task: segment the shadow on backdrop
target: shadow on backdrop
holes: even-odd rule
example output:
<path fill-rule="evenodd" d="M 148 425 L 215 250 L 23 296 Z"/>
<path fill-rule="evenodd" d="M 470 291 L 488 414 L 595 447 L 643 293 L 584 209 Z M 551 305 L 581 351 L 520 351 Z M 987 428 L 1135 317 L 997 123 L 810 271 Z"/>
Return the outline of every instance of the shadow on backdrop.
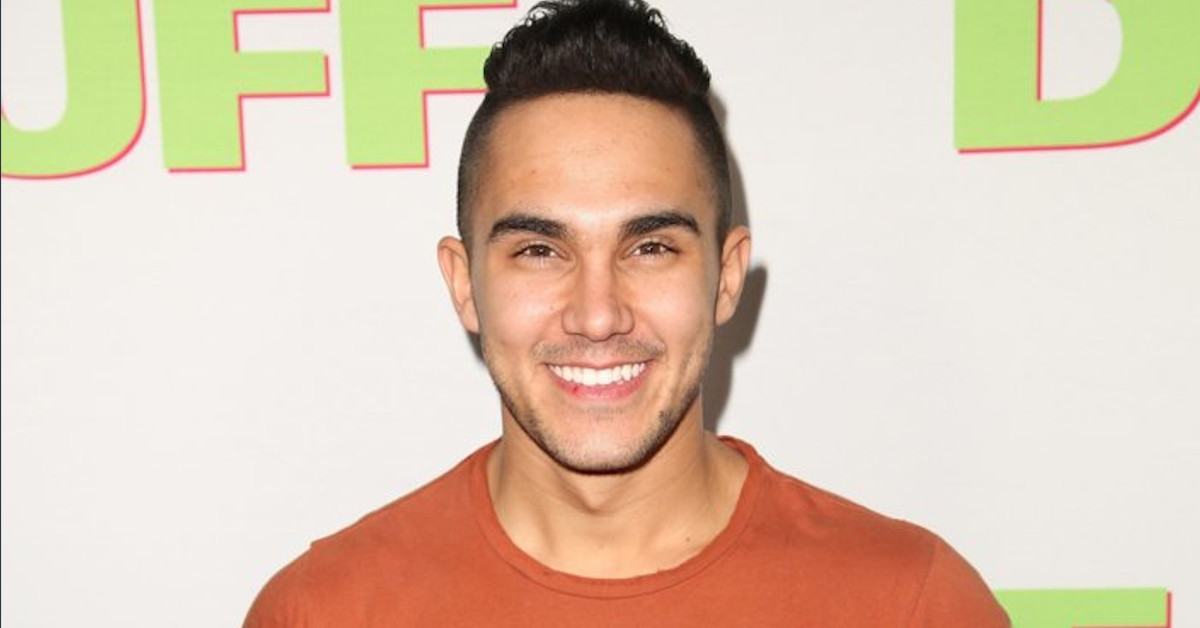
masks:
<path fill-rule="evenodd" d="M 733 364 L 737 356 L 747 350 L 751 345 L 764 300 L 768 274 L 766 267 L 752 263 L 748 272 L 738 308 L 733 318 L 723 326 L 717 329 L 703 386 L 705 428 L 718 432 L 718 426 L 724 415 L 732 389 L 733 379 Z M 749 217 L 743 179 L 738 160 L 733 148 L 728 146 L 728 157 L 731 180 L 732 224 L 748 226 L 753 234 Z M 709 99 L 723 130 L 727 127 L 728 114 L 720 97 L 714 92 Z"/>

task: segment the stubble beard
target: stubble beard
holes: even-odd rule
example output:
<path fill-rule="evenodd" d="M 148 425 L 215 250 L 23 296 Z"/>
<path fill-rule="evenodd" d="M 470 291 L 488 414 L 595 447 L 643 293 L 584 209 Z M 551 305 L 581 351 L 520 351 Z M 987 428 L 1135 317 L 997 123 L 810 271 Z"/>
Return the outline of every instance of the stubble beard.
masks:
<path fill-rule="evenodd" d="M 481 339 L 484 358 L 504 408 L 531 440 L 558 465 L 571 472 L 587 475 L 612 475 L 632 472 L 645 465 L 670 439 L 688 412 L 698 402 L 705 369 L 712 346 L 712 336 L 701 354 L 692 358 L 701 360 L 700 367 L 680 386 L 683 393 L 658 412 L 652 425 L 633 445 L 614 455 L 600 456 L 568 446 L 555 436 L 533 407 L 518 402 L 517 397 L 510 392 L 511 386 L 494 366 L 485 342 Z M 689 365 L 685 362 L 682 367 L 686 374 Z"/>

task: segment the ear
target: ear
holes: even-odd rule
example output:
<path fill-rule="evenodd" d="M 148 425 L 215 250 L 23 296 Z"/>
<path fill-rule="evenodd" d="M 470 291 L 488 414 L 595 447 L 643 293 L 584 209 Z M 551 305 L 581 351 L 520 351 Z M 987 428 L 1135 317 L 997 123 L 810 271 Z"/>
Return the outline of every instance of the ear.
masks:
<path fill-rule="evenodd" d="M 471 282 L 469 260 L 465 244 L 457 238 L 446 236 L 439 241 L 437 252 L 439 265 L 453 304 L 462 325 L 470 333 L 479 334 L 479 322 Z"/>
<path fill-rule="evenodd" d="M 736 310 L 748 271 L 751 249 L 751 238 L 749 230 L 741 225 L 732 228 L 726 237 L 722 247 L 720 273 L 715 312 L 715 323 L 720 326 L 731 319 Z"/>

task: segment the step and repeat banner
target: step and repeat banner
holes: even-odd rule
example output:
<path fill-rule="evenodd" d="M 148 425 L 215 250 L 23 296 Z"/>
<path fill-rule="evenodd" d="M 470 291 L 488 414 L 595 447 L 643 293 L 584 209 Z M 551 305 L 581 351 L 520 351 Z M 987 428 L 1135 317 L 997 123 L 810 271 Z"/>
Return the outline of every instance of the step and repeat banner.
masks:
<path fill-rule="evenodd" d="M 530 7 L 486 0 L 5 0 L 2 7 L 2 579 L 5 626 L 237 626 L 261 584 L 309 543 L 429 480 L 499 433 L 499 407 L 489 379 L 447 300 L 434 257 L 436 239 L 454 231 L 454 178 L 462 133 L 481 96 L 480 65 L 490 45 Z M 882 512 L 926 525 L 954 544 L 996 589 L 1018 628 L 1200 626 L 1200 122 L 1200 4 L 1193 0 L 964 0 L 920 3 L 663 0 L 660 9 L 710 66 L 733 157 L 738 212 L 754 233 L 754 262 L 743 307 L 718 338 L 704 396 L 711 428 L 752 441 L 774 466 Z"/>

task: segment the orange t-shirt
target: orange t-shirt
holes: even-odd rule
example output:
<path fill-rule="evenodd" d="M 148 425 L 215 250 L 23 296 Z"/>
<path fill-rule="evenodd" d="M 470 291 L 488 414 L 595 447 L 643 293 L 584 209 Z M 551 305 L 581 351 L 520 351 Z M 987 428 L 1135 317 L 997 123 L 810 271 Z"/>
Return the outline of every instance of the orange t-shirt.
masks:
<path fill-rule="evenodd" d="M 885 517 L 771 469 L 748 444 L 726 438 L 749 461 L 749 471 L 730 523 L 700 553 L 673 569 L 623 580 L 586 578 L 550 570 L 516 547 L 503 531 L 491 504 L 485 473 L 489 446 L 477 451 L 441 478 L 373 513 L 343 531 L 320 541 L 273 577 L 256 599 L 244 624 L 245 628 L 322 628 L 416 626 L 570 626 L 745 626 L 1008 628 L 1009 620 L 977 573 L 941 539 L 920 527 Z"/>

